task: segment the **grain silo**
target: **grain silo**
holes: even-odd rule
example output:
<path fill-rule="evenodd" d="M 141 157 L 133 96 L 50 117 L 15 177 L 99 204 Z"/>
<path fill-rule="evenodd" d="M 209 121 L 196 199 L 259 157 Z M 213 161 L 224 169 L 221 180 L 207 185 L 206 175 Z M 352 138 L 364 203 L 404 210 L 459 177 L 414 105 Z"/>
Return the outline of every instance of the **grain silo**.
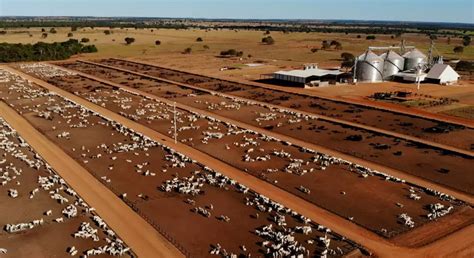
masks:
<path fill-rule="evenodd" d="M 402 56 L 405 58 L 405 70 L 410 70 L 414 69 L 420 64 L 426 64 L 427 62 L 427 57 L 423 53 L 416 49 L 413 49 Z"/>
<path fill-rule="evenodd" d="M 371 51 L 369 50 L 365 52 L 365 53 L 358 57 L 356 67 L 356 77 L 359 82 L 378 82 L 383 81 L 383 59 Z"/>
<path fill-rule="evenodd" d="M 388 50 L 387 52 L 383 53 L 380 57 L 384 60 L 383 73 L 383 79 L 386 80 L 391 79 L 392 76 L 404 70 L 404 67 L 405 59 L 401 56 L 392 50 Z"/>

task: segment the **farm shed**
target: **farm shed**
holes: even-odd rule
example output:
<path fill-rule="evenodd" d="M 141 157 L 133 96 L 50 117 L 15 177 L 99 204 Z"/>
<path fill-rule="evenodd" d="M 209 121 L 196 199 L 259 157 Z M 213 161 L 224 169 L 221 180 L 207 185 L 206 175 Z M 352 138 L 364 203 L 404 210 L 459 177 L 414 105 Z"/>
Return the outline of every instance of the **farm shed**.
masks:
<path fill-rule="evenodd" d="M 337 70 L 331 70 L 321 69 L 314 65 L 308 65 L 310 66 L 305 66 L 305 70 L 276 71 L 278 72 L 273 73 L 273 79 L 288 82 L 292 82 L 300 84 L 305 84 L 309 83 L 313 81 L 337 81 L 339 77 L 344 73 Z"/>
<path fill-rule="evenodd" d="M 450 84 L 455 83 L 459 80 L 460 76 L 450 65 L 446 64 L 435 64 L 430 70 L 427 75 L 426 78 L 428 81 L 432 81 L 441 84 Z"/>

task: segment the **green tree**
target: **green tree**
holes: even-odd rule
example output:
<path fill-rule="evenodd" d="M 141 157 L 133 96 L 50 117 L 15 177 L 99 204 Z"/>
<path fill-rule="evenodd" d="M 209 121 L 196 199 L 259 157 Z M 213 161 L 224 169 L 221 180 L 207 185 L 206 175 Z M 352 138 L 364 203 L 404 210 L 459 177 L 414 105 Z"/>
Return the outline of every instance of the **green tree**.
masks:
<path fill-rule="evenodd" d="M 465 46 L 469 46 L 471 43 L 471 37 L 467 35 L 465 35 L 462 39 L 463 45 Z"/>
<path fill-rule="evenodd" d="M 49 32 L 53 34 L 57 33 L 56 29 L 55 28 L 51 28 Z"/>
<path fill-rule="evenodd" d="M 460 54 L 464 52 L 464 47 L 462 46 L 456 46 L 455 48 L 454 46 L 453 52 L 457 54 Z"/>
<path fill-rule="evenodd" d="M 366 35 L 366 40 L 375 40 L 376 38 L 376 36 L 374 35 L 368 35 L 367 37 Z"/>
<path fill-rule="evenodd" d="M 466 61 L 459 61 L 456 66 L 456 70 L 461 71 L 474 71 L 474 62 Z"/>
<path fill-rule="evenodd" d="M 341 57 L 344 61 L 349 60 L 355 60 L 355 56 L 351 53 L 347 52 L 342 52 L 344 53 L 341 53 L 340 57 L 341 55 Z"/>

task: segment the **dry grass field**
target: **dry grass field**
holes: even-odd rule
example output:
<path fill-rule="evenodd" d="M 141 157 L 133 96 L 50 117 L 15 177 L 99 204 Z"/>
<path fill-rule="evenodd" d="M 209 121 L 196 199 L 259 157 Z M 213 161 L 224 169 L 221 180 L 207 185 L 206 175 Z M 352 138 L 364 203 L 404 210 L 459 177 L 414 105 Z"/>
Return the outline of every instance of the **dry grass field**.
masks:
<path fill-rule="evenodd" d="M 73 32 L 73 38 L 80 40 L 85 37 L 91 40 L 88 44 L 94 44 L 99 48 L 97 53 L 80 55 L 76 58 L 93 59 L 106 57 L 131 58 L 153 62 L 164 66 L 212 76 L 228 78 L 239 81 L 246 81 L 259 79 L 261 75 L 280 70 L 301 68 L 304 63 L 316 63 L 322 67 L 336 67 L 340 65 L 340 55 L 345 51 L 359 56 L 369 46 L 383 46 L 398 45 L 403 37 L 408 45 L 412 45 L 427 53 L 431 41 L 426 35 L 416 34 L 405 34 L 400 38 L 392 38 L 392 35 L 376 35 L 376 40 L 366 40 L 363 33 L 359 39 L 356 34 L 326 33 L 306 33 L 298 32 L 286 34 L 282 32 L 271 32 L 270 34 L 275 40 L 275 45 L 265 45 L 260 43 L 265 34 L 261 31 L 227 30 L 212 31 L 200 30 L 150 29 L 120 28 L 112 29 L 109 36 L 103 32 L 109 28 L 94 28 L 86 27 Z M 473 81 L 464 79 L 458 85 L 447 87 L 436 85 L 424 85 L 418 93 L 439 97 L 447 97 L 460 101 L 452 104 L 433 107 L 415 107 L 429 111 L 468 118 L 472 117 L 474 98 Z M 329 97 L 341 97 L 351 99 L 364 99 L 375 92 L 404 91 L 416 91 L 415 84 L 383 83 L 381 84 L 361 84 L 356 87 L 350 86 L 319 88 L 312 90 Z M 7 29 L 7 35 L 0 35 L 0 42 L 16 43 L 55 42 L 65 41 L 71 29 L 67 28 L 56 28 L 57 34 L 49 33 L 50 28 L 44 28 L 48 34 L 47 38 L 41 38 L 41 28 Z M 453 53 L 453 47 L 463 44 L 461 38 L 452 38 L 449 45 L 447 38 L 439 37 L 435 42 L 436 50 L 434 54 L 450 59 L 474 60 L 474 46 L 466 47 L 461 55 Z M 315 53 L 311 52 L 311 48 L 320 48 L 323 40 L 336 40 L 342 43 L 343 50 L 320 50 Z M 219 58 L 219 52 L 233 48 L 244 53 L 243 58 Z M 125 44 L 124 37 L 135 37 L 135 42 L 129 46 Z M 192 48 L 191 54 L 182 54 L 185 48 Z M 238 68 L 233 70 L 219 71 L 222 67 Z M 259 62 L 261 66 L 247 66 Z M 195 41 L 198 37 L 203 38 L 202 42 Z M 156 40 L 162 43 L 158 46 L 154 44 Z"/>

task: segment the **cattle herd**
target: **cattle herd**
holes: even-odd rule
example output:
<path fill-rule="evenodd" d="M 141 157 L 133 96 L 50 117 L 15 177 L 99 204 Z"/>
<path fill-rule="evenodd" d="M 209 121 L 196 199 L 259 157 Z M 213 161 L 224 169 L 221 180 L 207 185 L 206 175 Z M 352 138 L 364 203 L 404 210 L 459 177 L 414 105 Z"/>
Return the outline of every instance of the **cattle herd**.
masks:
<path fill-rule="evenodd" d="M 32 126 L 69 155 L 187 256 L 335 257 L 356 253 L 366 256 L 367 248 L 342 236 L 228 176 L 214 167 L 218 162 L 337 215 L 386 239 L 413 232 L 420 226 L 434 224 L 443 217 L 463 213 L 472 212 L 469 204 L 446 193 L 419 185 L 380 169 L 374 169 L 353 159 L 342 158 L 319 149 L 319 145 L 335 149 L 345 154 L 350 153 L 362 160 L 387 160 L 391 167 L 403 171 L 411 169 L 400 163 L 398 157 L 380 146 L 391 145 L 392 151 L 401 150 L 419 157 L 430 154 L 442 156 L 443 166 L 453 173 L 467 164 L 458 164 L 459 160 L 473 160 L 461 155 L 446 155 L 430 147 L 323 119 L 323 115 L 296 111 L 290 107 L 267 104 L 236 95 L 216 92 L 205 94 L 195 89 L 186 89 L 181 85 L 167 85 L 133 73 L 80 63 L 61 65 L 77 72 L 42 63 L 19 64 L 16 68 L 59 89 L 51 91 L 12 72 L 0 69 L 0 100 L 26 119 Z M 45 248 L 45 255 L 64 255 L 90 257 L 97 255 L 134 256 L 133 252 L 94 210 L 15 131 L 0 115 L 0 190 L 6 194 L 0 198 L 8 215 L 0 215 L 4 230 L 0 235 L 0 255 L 25 246 L 19 244 L 32 238 L 29 232 L 37 232 L 45 243 L 56 241 L 65 249 Z M 135 129 L 143 126 L 186 147 L 203 154 L 215 162 L 207 164 L 193 159 L 187 154 Z M 352 154 L 347 134 L 361 134 L 370 144 L 356 143 Z M 111 111 L 132 123 L 130 127 L 103 114 L 101 110 Z M 425 164 L 409 174 L 423 173 L 423 169 L 439 169 L 436 164 Z M 113 82 L 109 83 L 83 75 L 94 70 L 100 71 L 93 75 Z M 444 178 L 428 174 L 420 177 L 437 182 Z M 73 94 L 78 100 L 64 95 L 63 91 Z M 370 155 L 375 146 L 381 149 Z M 406 161 L 410 166 L 419 160 Z M 25 212 L 22 206 L 30 208 L 31 212 Z M 465 186 L 473 183 L 466 179 Z M 334 144 L 328 141 L 333 136 Z"/>

